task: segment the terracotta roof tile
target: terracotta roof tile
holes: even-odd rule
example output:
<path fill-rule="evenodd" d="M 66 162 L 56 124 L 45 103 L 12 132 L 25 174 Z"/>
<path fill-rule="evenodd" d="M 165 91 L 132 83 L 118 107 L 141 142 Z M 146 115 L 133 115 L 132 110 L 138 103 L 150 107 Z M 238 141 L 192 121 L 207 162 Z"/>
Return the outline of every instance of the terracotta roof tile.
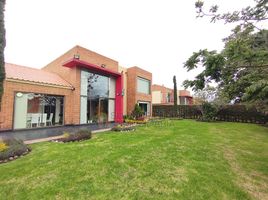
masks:
<path fill-rule="evenodd" d="M 49 72 L 39 69 L 22 66 L 8 63 L 5 63 L 5 66 L 6 78 L 20 80 L 29 81 L 38 83 L 49 84 L 55 85 L 68 87 L 72 87 L 72 85 L 70 84 L 59 76 L 59 75 Z"/>

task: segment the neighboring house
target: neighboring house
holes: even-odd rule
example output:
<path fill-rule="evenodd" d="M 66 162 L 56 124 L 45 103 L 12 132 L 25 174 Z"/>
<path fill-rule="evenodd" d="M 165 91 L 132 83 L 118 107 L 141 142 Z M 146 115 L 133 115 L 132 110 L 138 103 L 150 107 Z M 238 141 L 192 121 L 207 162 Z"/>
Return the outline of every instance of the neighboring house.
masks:
<path fill-rule="evenodd" d="M 166 87 L 162 85 L 163 86 L 155 84 L 153 85 L 152 86 L 152 100 L 153 104 L 172 105 L 174 104 L 174 90 Z M 180 105 L 192 105 L 193 101 L 193 97 L 191 96 L 189 91 L 185 90 L 178 90 L 177 93 L 177 104 Z"/>
<path fill-rule="evenodd" d="M 169 105 L 174 104 L 174 94 L 173 89 L 168 88 L 162 85 L 162 86 L 154 84 L 152 86 L 152 94 L 153 104 L 165 104 Z"/>
<path fill-rule="evenodd" d="M 6 77 L 4 81 L 4 91 L 0 116 L 0 130 L 7 130 L 59 125 L 78 124 L 82 124 L 111 121 L 123 122 L 123 114 L 130 114 L 136 103 L 139 103 L 147 115 L 151 115 L 151 88 L 152 74 L 137 67 L 127 68 L 120 67 L 117 61 L 111 59 L 79 46 L 76 46 L 41 69 L 32 68 L 5 63 Z"/>
<path fill-rule="evenodd" d="M 192 105 L 193 103 L 193 98 L 190 93 L 189 91 L 185 90 L 178 90 L 177 95 L 178 93 L 178 99 L 177 97 L 178 101 L 178 105 Z"/>
<path fill-rule="evenodd" d="M 127 69 L 127 114 L 130 115 L 133 110 L 133 106 L 137 103 L 141 108 L 146 116 L 151 116 L 152 106 L 152 95 L 151 93 L 152 73 L 149 72 L 142 69 L 138 67 L 132 67 Z"/>

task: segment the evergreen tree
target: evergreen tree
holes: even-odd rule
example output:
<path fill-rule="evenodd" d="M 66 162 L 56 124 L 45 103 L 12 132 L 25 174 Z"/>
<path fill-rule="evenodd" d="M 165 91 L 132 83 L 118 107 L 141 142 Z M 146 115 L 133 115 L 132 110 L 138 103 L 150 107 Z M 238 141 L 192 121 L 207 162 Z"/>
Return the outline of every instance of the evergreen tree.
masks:
<path fill-rule="evenodd" d="M 1 111 L 1 106 L 3 91 L 3 84 L 5 77 L 5 71 L 4 64 L 5 66 L 4 57 L 4 49 L 6 44 L 5 37 L 5 31 L 4 20 L 4 16 L 5 0 L 0 0 L 0 109 Z"/>
<path fill-rule="evenodd" d="M 173 78 L 174 90 L 174 107 L 176 111 L 177 109 L 177 86 L 176 77 L 174 74 Z"/>
<path fill-rule="evenodd" d="M 203 90 L 209 83 L 218 83 L 218 93 L 220 94 L 230 102 L 242 102 L 254 105 L 261 110 L 268 110 L 268 30 L 260 30 L 258 27 L 258 23 L 268 20 L 267 12 L 268 13 L 267 0 L 256 0 L 256 5 L 251 7 L 249 6 L 238 11 L 219 14 L 218 11 L 218 6 L 212 6 L 207 14 L 203 9 L 204 2 L 200 1 L 196 2 L 198 17 L 209 16 L 212 22 L 219 20 L 223 20 L 227 23 L 239 23 L 232 32 L 231 35 L 224 39 L 225 45 L 221 52 L 211 51 L 206 49 L 195 52 L 193 54 L 186 62 L 184 67 L 189 71 L 190 71 L 201 66 L 205 69 L 201 73 L 196 76 L 194 80 L 185 80 L 183 84 L 186 88 L 191 87 L 194 91 Z"/>

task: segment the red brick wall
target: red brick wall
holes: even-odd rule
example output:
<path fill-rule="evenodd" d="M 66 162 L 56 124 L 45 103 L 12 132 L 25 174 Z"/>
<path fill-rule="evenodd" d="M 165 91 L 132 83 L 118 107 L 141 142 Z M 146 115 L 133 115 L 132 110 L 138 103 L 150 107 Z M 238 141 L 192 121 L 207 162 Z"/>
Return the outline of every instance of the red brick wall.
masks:
<path fill-rule="evenodd" d="M 64 100 L 64 123 L 66 124 L 70 124 L 74 123 L 74 119 L 71 111 L 73 106 L 72 95 L 73 95 L 73 91 L 69 89 L 58 88 L 46 86 L 34 85 L 30 84 L 22 83 L 11 82 L 6 80 L 5 82 L 4 80 L 4 92 L 2 101 L 2 105 L 0 115 L 0 130 L 5 130 L 12 129 L 13 124 L 14 102 L 14 98 L 15 92 L 24 92 L 29 93 L 27 92 L 39 93 L 55 95 L 61 95 L 65 97 Z"/>
<path fill-rule="evenodd" d="M 153 86 L 152 84 L 152 91 L 160 91 L 161 93 L 161 103 L 166 104 L 173 104 L 174 100 L 174 94 L 173 89 L 167 88 L 167 87 L 154 84 Z M 171 94 L 170 98 L 171 102 L 167 102 L 167 94 L 169 93 Z"/>
<path fill-rule="evenodd" d="M 65 96 L 64 101 L 64 124 L 80 124 L 80 76 L 81 68 L 69 68 L 61 66 L 63 63 L 73 58 L 75 54 L 79 54 L 81 60 L 100 66 L 104 64 L 106 68 L 118 72 L 118 62 L 89 50 L 79 46 L 76 46 L 70 50 L 44 67 L 42 70 L 48 71 L 57 74 L 70 83 L 75 89 L 73 90 L 32 84 L 12 82 L 6 80 L 4 83 L 4 92 L 2 104 L 2 109 L 0 113 L 0 130 L 8 129 L 12 129 L 13 118 L 14 96 L 15 92 L 30 92 Z M 130 114 L 134 108 L 135 104 L 139 101 L 144 101 L 149 102 L 152 107 L 152 94 L 150 93 L 149 95 L 140 93 L 137 92 L 137 78 L 140 77 L 147 79 L 152 83 L 152 74 L 138 67 L 132 67 L 127 70 L 127 113 Z M 153 91 L 151 87 L 149 91 Z"/>
<path fill-rule="evenodd" d="M 140 77 L 149 80 L 152 84 L 152 73 L 149 72 L 142 69 L 138 67 L 132 67 L 127 69 L 127 88 L 128 86 L 127 93 L 127 114 L 130 115 L 134 108 L 135 104 L 139 101 L 143 101 L 150 102 L 151 108 L 150 110 L 152 111 L 152 93 L 151 95 L 152 88 L 150 88 L 150 93 L 149 95 L 137 92 L 137 78 Z"/>
<path fill-rule="evenodd" d="M 75 89 L 73 93 L 73 96 L 71 97 L 73 102 L 72 111 L 74 118 L 73 120 L 75 124 L 79 124 L 80 122 L 80 75 L 81 69 L 79 68 L 73 68 L 63 67 L 62 64 L 67 61 L 68 61 L 73 58 L 75 54 L 79 54 L 80 56 L 80 60 L 81 60 L 100 66 L 103 64 L 107 67 L 105 68 L 118 72 L 118 62 L 106 57 L 89 50 L 79 46 L 75 46 L 75 47 L 71 49 L 67 52 L 43 68 L 43 70 L 49 71 L 57 74 L 74 86 Z"/>
<path fill-rule="evenodd" d="M 184 90 L 179 90 L 179 96 L 191 96 L 190 93 L 190 91 Z"/>

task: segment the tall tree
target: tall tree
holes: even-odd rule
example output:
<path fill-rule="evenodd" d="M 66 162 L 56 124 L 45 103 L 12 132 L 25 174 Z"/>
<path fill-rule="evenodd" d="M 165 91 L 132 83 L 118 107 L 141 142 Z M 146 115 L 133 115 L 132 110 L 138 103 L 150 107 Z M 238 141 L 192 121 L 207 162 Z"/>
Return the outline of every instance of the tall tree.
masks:
<path fill-rule="evenodd" d="M 216 20 L 225 19 L 227 23 L 232 22 L 242 22 L 232 32 L 230 36 L 224 39 L 225 44 L 224 48 L 221 52 L 209 51 L 206 49 L 195 52 L 193 54 L 186 62 L 184 67 L 189 71 L 201 66 L 205 69 L 192 80 L 187 80 L 183 83 L 185 87 L 192 87 L 194 91 L 202 90 L 209 84 L 212 82 L 218 83 L 218 88 L 221 94 L 227 98 L 231 102 L 244 102 L 253 104 L 262 109 L 268 109 L 268 30 L 259 30 L 256 26 L 256 22 L 267 20 L 267 12 L 263 12 L 268 8 L 266 5 L 268 1 L 264 1 L 256 0 L 256 6 L 252 8 L 248 7 L 244 10 L 235 12 L 231 14 L 216 14 L 217 8 L 209 10 L 211 11 L 212 20 Z M 199 14 L 204 13 L 202 9 L 203 4 L 199 2 Z M 260 14 L 256 15 L 259 10 Z"/>
<path fill-rule="evenodd" d="M 176 111 L 177 109 L 177 86 L 176 77 L 174 74 L 173 78 L 174 90 L 174 107 Z"/>
<path fill-rule="evenodd" d="M 211 22 L 215 22 L 221 20 L 225 22 L 226 23 L 238 23 L 242 26 L 253 26 L 258 29 L 258 23 L 262 21 L 264 21 L 268 19 L 268 5 L 267 7 L 268 1 L 266 0 L 253 0 L 255 1 L 255 5 L 251 7 L 249 6 L 246 7 L 236 11 L 223 13 L 219 13 L 218 10 L 219 6 L 217 5 L 212 5 L 208 11 L 207 12 L 204 8 L 204 1 L 200 0 L 197 0 L 195 4 L 197 15 L 197 17 L 202 17 L 207 16 L 211 18 Z"/>
<path fill-rule="evenodd" d="M 1 106 L 3 91 L 3 84 L 5 77 L 5 69 L 4 64 L 5 66 L 4 55 L 4 49 L 6 45 L 5 34 L 4 17 L 5 2 L 7 1 L 3 0 L 0 0 L 0 109 L 1 111 Z"/>

